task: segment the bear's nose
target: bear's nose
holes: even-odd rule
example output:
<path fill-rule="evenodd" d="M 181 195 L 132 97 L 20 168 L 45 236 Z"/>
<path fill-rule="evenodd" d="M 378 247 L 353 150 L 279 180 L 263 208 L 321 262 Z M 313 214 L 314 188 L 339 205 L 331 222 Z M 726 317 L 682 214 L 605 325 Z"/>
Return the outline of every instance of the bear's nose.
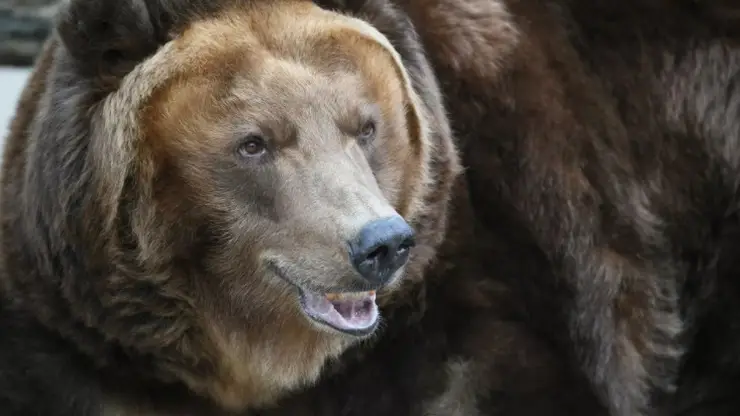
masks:
<path fill-rule="evenodd" d="M 415 235 L 414 231 L 400 215 L 373 220 L 363 226 L 355 238 L 349 242 L 350 248 L 350 257 L 354 266 L 367 281 L 374 286 L 381 287 L 387 283 L 391 277 L 408 259 L 410 250 L 415 244 L 414 239 Z"/>

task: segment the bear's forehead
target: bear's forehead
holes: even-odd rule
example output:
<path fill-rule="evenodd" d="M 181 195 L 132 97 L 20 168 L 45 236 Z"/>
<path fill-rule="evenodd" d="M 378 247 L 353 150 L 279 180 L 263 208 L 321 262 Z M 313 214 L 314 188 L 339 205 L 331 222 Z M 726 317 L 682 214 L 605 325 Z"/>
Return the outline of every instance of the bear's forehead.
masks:
<path fill-rule="evenodd" d="M 352 123 L 376 111 L 392 111 L 378 107 L 379 98 L 356 74 L 343 72 L 324 74 L 309 67 L 281 60 L 277 60 L 257 70 L 259 75 L 234 76 L 227 84 L 204 77 L 189 78 L 172 84 L 166 89 L 157 94 L 148 107 L 155 116 L 150 121 L 162 126 L 165 131 L 174 126 L 179 129 L 221 129 L 233 125 L 256 123 L 262 127 L 275 128 L 282 125 L 287 126 L 314 128 L 325 122 Z"/>
<path fill-rule="evenodd" d="M 295 0 L 255 2 L 225 10 L 214 17 L 192 22 L 174 42 L 176 51 L 188 58 L 185 70 L 194 73 L 212 69 L 217 65 L 224 72 L 243 72 L 275 62 L 274 58 L 303 64 L 329 73 L 339 71 L 359 72 L 374 67 L 386 66 L 385 71 L 392 71 L 393 60 L 383 47 L 351 24 L 344 16 L 321 9 L 310 1 Z"/>
<path fill-rule="evenodd" d="M 272 119 L 278 124 L 288 120 L 297 123 L 316 114 L 336 120 L 356 118 L 363 111 L 374 111 L 372 104 L 377 104 L 381 113 L 392 114 L 394 105 L 403 100 L 403 87 L 396 73 L 392 57 L 381 45 L 356 31 L 338 16 L 318 8 L 310 2 L 286 0 L 259 6 L 249 6 L 229 10 L 215 17 L 192 23 L 174 43 L 173 48 L 182 59 L 176 74 L 155 91 L 147 106 L 149 123 L 158 125 L 165 131 L 176 125 L 178 129 L 227 128 L 222 120 L 238 115 L 260 120 Z"/>

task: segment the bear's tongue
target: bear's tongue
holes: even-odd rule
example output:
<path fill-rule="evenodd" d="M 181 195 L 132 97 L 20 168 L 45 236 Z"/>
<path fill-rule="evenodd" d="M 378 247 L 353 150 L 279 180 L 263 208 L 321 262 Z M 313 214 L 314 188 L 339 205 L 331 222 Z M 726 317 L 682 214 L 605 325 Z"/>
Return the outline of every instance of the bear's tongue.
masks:
<path fill-rule="evenodd" d="M 332 294 L 320 294 L 306 291 L 304 295 L 304 307 L 307 313 L 315 319 L 319 320 L 341 331 L 362 331 L 371 328 L 376 322 L 378 318 L 378 310 L 375 300 L 376 296 L 374 291 L 367 292 Z"/>

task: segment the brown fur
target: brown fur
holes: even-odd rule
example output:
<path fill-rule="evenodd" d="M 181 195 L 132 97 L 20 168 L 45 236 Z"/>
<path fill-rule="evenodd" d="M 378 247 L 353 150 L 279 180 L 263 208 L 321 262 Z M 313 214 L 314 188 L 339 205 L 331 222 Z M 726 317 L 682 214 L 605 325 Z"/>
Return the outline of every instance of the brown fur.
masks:
<path fill-rule="evenodd" d="M 23 98 L 6 150 L 2 238 L 8 247 L 17 242 L 18 252 L 6 251 L 3 295 L 8 308 L 30 314 L 37 323 L 70 341 L 108 379 L 181 384 L 196 393 L 189 401 L 213 400 L 214 409 L 238 410 L 270 403 L 287 392 L 315 381 L 325 363 L 361 340 L 316 327 L 300 310 L 294 289 L 284 278 L 327 291 L 362 290 L 344 251 L 344 244 L 367 220 L 399 213 L 417 229 L 417 248 L 405 270 L 413 279 L 433 256 L 444 232 L 446 193 L 458 168 L 444 117 L 431 87 L 422 100 L 419 87 L 386 39 L 365 22 L 324 11 L 307 1 L 253 2 L 209 9 L 209 5 L 183 2 L 179 14 L 192 7 L 195 18 L 180 22 L 158 20 L 157 8 L 137 2 L 111 4 L 74 0 L 60 13 L 58 38 L 51 39 Z M 156 398 L 149 404 L 132 388 L 103 388 L 97 403 L 107 414 L 166 411 L 168 404 Z M 257 126 L 273 138 L 269 164 L 243 166 L 234 161 L 236 141 Z M 365 148 L 352 138 L 365 117 L 377 117 L 378 137 Z M 379 292 L 384 303 L 404 284 L 401 269 L 396 280 Z M 170 26 L 159 49 L 138 50 L 157 40 L 162 21 Z M 94 28 L 106 12 L 115 26 Z M 90 45 L 83 45 L 88 30 L 100 32 Z M 57 147 L 50 159 L 45 159 L 43 146 Z M 51 161 L 62 170 L 52 174 L 46 166 Z"/>
<path fill-rule="evenodd" d="M 397 29 L 387 21 L 407 13 L 424 44 L 443 89 L 462 155 L 471 208 L 463 195 L 456 195 L 454 218 L 474 216 L 476 230 L 462 238 L 475 243 L 441 250 L 449 268 L 428 273 L 425 315 L 420 333 L 392 332 L 363 364 L 356 364 L 284 405 L 273 414 L 462 414 L 571 415 L 736 414 L 740 408 L 735 394 L 740 365 L 734 328 L 738 319 L 736 271 L 737 129 L 738 13 L 729 2 L 665 1 L 496 1 L 492 0 L 414 1 L 345 0 L 320 2 L 366 19 L 388 34 Z M 442 410 L 419 407 L 419 402 L 440 406 Z M 435 275 L 445 282 L 434 288 Z M 415 342 L 425 347 L 403 349 Z M 460 290 L 471 284 L 477 291 Z M 453 301 L 449 293 L 462 293 Z"/>
<path fill-rule="evenodd" d="M 497 75 L 503 66 L 507 66 L 509 57 L 518 45 L 520 29 L 515 25 L 505 4 L 500 2 L 487 0 L 464 0 L 453 2 L 446 0 L 399 0 L 398 2 L 421 31 L 419 32 L 434 46 L 427 49 L 429 55 L 443 68 L 469 78 L 486 78 Z"/>
<path fill-rule="evenodd" d="M 271 416 L 346 415 L 721 415 L 738 413 L 739 340 L 731 330 L 738 320 L 736 270 L 737 130 L 735 121 L 738 43 L 731 2 L 566 0 L 548 2 L 479 0 L 319 0 L 323 8 L 364 20 L 386 36 L 392 48 L 356 36 L 369 28 L 351 19 L 354 36 L 301 14 L 308 3 L 169 0 L 113 3 L 80 0 L 59 19 L 59 37 L 41 59 L 23 98 L 6 153 L 3 188 L 4 304 L 0 319 L 5 337 L 0 352 L 9 380 L 0 385 L 0 403 L 26 411 L 47 405 L 57 414 L 212 414 L 219 409 L 275 403 L 252 413 Z M 245 201 L 233 195 L 249 181 L 217 182 L 231 176 L 218 159 L 233 116 L 286 112 L 308 126 L 337 109 L 352 107 L 357 85 L 370 86 L 398 133 L 371 168 L 360 171 L 355 186 L 375 182 L 382 195 L 415 224 L 420 242 L 403 276 L 383 298 L 384 324 L 380 336 L 352 345 L 318 332 L 301 320 L 289 291 L 270 290 L 275 276 L 254 270 L 254 242 L 271 249 L 273 264 L 288 265 L 296 253 L 313 252 L 299 267 L 312 280 L 326 284 L 341 269 L 324 243 L 337 240 L 347 216 L 327 213 L 306 188 L 307 177 L 332 185 L 355 177 L 344 164 L 323 157 L 337 142 L 312 136 L 321 147 L 281 161 L 321 160 L 307 175 L 289 174 L 294 204 L 306 220 L 277 232 L 251 233 L 267 221 L 246 211 L 261 194 Z M 266 67 L 273 83 L 249 84 Z M 297 59 L 273 66 L 276 50 Z M 38 384 L 48 400 L 28 399 Z M 249 107 L 246 98 L 256 96 L 268 104 Z M 445 112 L 449 112 L 457 139 L 452 142 Z M 281 177 L 286 165 L 273 176 L 250 176 L 255 181 Z M 457 148 L 467 169 L 458 177 Z M 306 74 L 306 60 L 324 76 Z M 47 368 L 64 368 L 66 376 L 40 371 Z M 449 104 L 443 108 L 437 77 Z M 369 212 L 359 203 L 350 212 Z M 90 357 L 102 372 L 90 371 Z"/>

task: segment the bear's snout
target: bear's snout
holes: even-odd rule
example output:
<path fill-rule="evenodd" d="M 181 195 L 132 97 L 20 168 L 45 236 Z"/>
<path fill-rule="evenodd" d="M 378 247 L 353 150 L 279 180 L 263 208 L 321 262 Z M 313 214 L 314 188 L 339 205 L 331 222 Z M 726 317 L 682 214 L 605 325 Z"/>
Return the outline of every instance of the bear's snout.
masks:
<path fill-rule="evenodd" d="M 383 288 L 397 271 L 407 262 L 411 248 L 415 245 L 415 232 L 401 216 L 393 216 L 370 221 L 363 226 L 354 238 L 349 241 L 350 257 L 353 265 L 362 277 L 373 287 Z"/>

